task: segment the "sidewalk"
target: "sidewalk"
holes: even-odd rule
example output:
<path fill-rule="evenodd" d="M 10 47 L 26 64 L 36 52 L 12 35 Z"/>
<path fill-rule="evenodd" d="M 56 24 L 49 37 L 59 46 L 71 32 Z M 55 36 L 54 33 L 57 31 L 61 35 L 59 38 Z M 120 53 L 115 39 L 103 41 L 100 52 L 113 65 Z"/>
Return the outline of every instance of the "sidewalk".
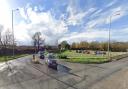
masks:
<path fill-rule="evenodd" d="M 101 81 L 97 83 L 90 88 L 88 89 L 128 89 L 128 68 L 125 68 L 120 71 L 116 73 Z"/>

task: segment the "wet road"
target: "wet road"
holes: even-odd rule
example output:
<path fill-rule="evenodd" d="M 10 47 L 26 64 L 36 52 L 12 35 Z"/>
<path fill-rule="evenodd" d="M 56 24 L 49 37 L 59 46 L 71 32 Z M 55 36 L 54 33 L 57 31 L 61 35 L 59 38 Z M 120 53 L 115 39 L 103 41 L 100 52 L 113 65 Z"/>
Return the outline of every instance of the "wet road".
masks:
<path fill-rule="evenodd" d="M 59 64 L 57 68 L 59 70 L 55 70 L 47 67 L 47 66 L 42 60 L 40 64 L 36 64 L 32 63 L 31 58 L 32 60 L 32 56 L 28 56 L 26 57 L 21 58 L 14 60 L 13 60 L 8 63 L 12 70 L 12 71 L 9 70 L 7 64 L 3 63 L 4 64 L 0 64 L 0 89 L 88 89 L 95 84 L 100 81 L 119 71 L 128 66 L 128 58 L 126 58 L 121 60 L 108 63 L 100 64 L 86 64 L 70 63 L 59 61 Z"/>

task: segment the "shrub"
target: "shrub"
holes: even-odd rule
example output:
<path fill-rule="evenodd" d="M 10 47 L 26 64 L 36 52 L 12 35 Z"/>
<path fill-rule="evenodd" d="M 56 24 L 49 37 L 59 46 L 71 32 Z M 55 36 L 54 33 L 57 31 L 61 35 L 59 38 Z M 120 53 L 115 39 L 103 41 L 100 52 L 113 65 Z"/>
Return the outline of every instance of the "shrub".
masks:
<path fill-rule="evenodd" d="M 67 56 L 68 55 L 59 54 L 58 57 L 60 59 L 68 59 Z"/>

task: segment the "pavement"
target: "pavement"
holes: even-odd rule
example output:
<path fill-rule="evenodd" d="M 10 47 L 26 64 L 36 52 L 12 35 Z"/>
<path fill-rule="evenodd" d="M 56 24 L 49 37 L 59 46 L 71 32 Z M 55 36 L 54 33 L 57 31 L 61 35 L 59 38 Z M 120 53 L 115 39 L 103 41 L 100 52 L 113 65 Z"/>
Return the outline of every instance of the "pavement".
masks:
<path fill-rule="evenodd" d="M 97 83 L 90 88 L 91 89 L 128 89 L 128 67 L 126 68 L 125 68 L 118 72 L 112 75 L 109 76 L 111 77 L 108 77 Z"/>
<path fill-rule="evenodd" d="M 20 58 L 10 61 L 7 63 L 1 63 L 0 66 L 0 89 L 128 89 L 128 88 L 127 84 L 128 82 L 126 82 L 125 87 L 127 87 L 127 88 L 120 88 L 114 87 L 115 85 L 124 86 L 124 83 L 125 81 L 123 81 L 128 75 L 127 69 L 128 65 L 128 58 L 125 58 L 120 60 L 107 63 L 99 64 L 87 64 L 71 63 L 60 61 L 58 61 L 59 65 L 58 66 L 58 70 L 55 70 L 47 67 L 47 66 L 44 62 L 40 60 L 41 63 L 39 64 L 34 64 L 32 61 L 32 56 L 28 56 Z M 125 73 L 125 77 L 120 77 L 123 76 L 124 76 Z M 9 65 L 10 67 L 7 66 Z"/>

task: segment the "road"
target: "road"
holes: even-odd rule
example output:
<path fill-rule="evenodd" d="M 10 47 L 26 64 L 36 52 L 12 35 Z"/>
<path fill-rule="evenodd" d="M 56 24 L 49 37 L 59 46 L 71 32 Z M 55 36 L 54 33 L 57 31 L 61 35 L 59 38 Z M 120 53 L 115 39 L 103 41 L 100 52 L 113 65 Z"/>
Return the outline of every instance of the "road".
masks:
<path fill-rule="evenodd" d="M 31 58 L 32 60 L 32 56 L 28 56 L 13 60 L 8 62 L 8 63 L 12 70 L 10 71 L 6 63 L 1 63 L 0 66 L 0 89 L 92 89 L 91 87 L 96 85 L 96 84 L 101 82 L 112 75 L 113 75 L 122 70 L 128 67 L 128 58 L 125 58 L 121 60 L 102 64 L 87 64 L 71 63 L 59 61 L 58 71 L 47 67 L 47 66 L 42 60 L 40 64 L 36 64 L 32 63 Z"/>

